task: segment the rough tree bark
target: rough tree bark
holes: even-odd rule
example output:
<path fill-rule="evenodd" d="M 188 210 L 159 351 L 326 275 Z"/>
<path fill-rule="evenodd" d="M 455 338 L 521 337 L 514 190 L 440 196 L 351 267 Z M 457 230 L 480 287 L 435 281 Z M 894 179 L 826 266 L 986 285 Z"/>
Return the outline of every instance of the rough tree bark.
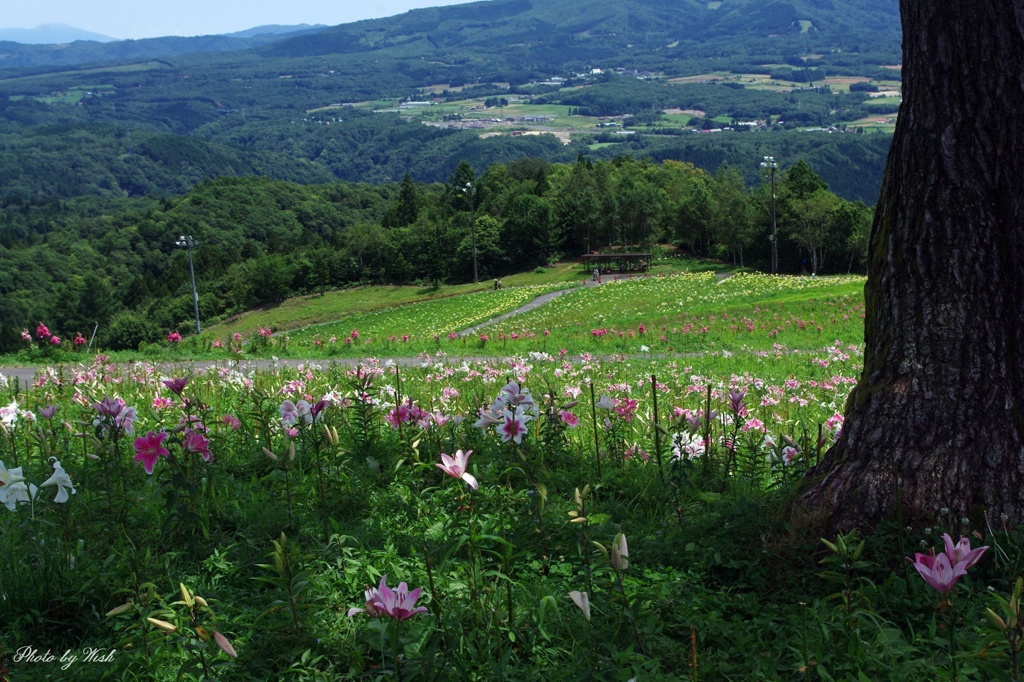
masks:
<path fill-rule="evenodd" d="M 1005 513 L 1013 524 L 1024 521 L 1024 0 L 900 0 L 903 29 L 903 98 L 870 237 L 869 275 L 866 287 L 865 365 L 862 377 L 848 400 L 842 436 L 810 476 L 797 504 L 805 521 L 825 530 L 864 529 L 899 513 L 905 521 L 933 525 L 943 508 L 950 510 L 945 520 L 969 518 L 973 528 L 980 528 L 984 511 L 994 520 Z"/>

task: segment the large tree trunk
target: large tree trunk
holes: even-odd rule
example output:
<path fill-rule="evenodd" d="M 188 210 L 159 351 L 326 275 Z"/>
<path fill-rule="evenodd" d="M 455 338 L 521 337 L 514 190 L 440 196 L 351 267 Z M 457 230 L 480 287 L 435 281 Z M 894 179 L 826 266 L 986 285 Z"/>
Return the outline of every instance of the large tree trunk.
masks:
<path fill-rule="evenodd" d="M 900 0 L 903 25 L 903 99 L 872 228 L 866 296 L 865 364 L 863 374 L 846 405 L 846 421 L 841 438 L 809 477 L 798 506 L 806 521 L 825 529 L 865 528 L 899 513 L 903 520 L 929 525 L 940 520 L 940 509 L 949 509 L 941 521 L 968 519 L 976 529 L 985 511 L 994 519 L 1005 513 L 1013 523 L 1024 521 L 1024 70 L 1024 0 Z"/>

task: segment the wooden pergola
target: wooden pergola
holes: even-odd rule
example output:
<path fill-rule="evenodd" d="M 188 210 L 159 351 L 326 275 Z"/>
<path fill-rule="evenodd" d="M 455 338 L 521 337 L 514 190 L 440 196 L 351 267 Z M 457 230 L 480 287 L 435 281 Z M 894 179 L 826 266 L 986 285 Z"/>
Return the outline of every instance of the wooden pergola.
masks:
<path fill-rule="evenodd" d="M 617 271 L 621 273 L 634 272 L 645 272 L 649 266 L 652 259 L 652 253 L 636 253 L 585 254 L 580 257 L 585 269 L 591 270 L 595 267 L 600 268 L 602 272 L 610 272 Z"/>

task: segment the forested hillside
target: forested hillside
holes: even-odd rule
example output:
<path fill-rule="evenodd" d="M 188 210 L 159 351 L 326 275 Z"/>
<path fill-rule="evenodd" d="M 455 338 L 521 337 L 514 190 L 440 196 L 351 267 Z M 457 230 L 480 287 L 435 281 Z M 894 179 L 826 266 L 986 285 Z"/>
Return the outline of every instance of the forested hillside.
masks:
<path fill-rule="evenodd" d="M 186 252 L 174 244 L 182 234 L 198 240 L 194 253 L 201 316 L 207 321 L 291 296 L 362 282 L 428 285 L 472 280 L 471 218 L 475 229 L 480 277 L 488 278 L 542 266 L 566 254 L 575 255 L 601 247 L 650 249 L 666 240 L 696 254 L 717 256 L 744 265 L 767 265 L 771 217 L 767 178 L 749 191 L 737 169 L 725 167 L 712 174 L 680 161 L 653 162 L 626 157 L 594 162 L 581 157 L 572 164 L 552 164 L 534 157 L 489 166 L 478 178 L 469 163 L 462 162 L 446 183 L 418 184 L 410 177 L 391 184 L 341 183 L 302 185 L 258 177 L 206 180 L 182 198 L 123 200 L 84 198 L 68 201 L 7 199 L 0 208 L 4 229 L 0 243 L 0 353 L 22 347 L 20 332 L 43 320 L 62 337 L 90 331 L 99 323 L 99 337 L 107 347 L 128 348 L 164 337 L 170 330 L 189 331 L 193 314 Z M 870 208 L 838 198 L 806 163 L 798 162 L 778 173 L 780 260 L 783 271 L 845 272 L 863 262 Z"/>

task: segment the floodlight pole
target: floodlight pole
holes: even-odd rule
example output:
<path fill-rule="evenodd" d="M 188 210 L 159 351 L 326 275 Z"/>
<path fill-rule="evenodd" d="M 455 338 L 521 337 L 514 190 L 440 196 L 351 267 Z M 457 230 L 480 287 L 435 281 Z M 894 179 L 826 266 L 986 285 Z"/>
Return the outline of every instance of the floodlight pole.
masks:
<path fill-rule="evenodd" d="M 771 178 L 771 205 L 772 227 L 770 238 L 771 248 L 771 274 L 777 274 L 778 266 L 777 241 L 776 205 L 775 176 L 777 165 L 773 156 L 764 156 L 764 161 L 760 164 L 762 168 L 769 169 Z"/>
<path fill-rule="evenodd" d="M 478 270 L 478 265 L 477 250 L 475 238 L 475 189 L 471 182 L 467 182 L 465 186 L 462 190 L 467 196 L 469 200 L 471 208 L 471 241 L 473 264 L 473 283 L 479 283 Z"/>
<path fill-rule="evenodd" d="M 190 273 L 193 298 L 195 321 L 195 329 L 197 335 L 201 333 L 201 329 L 198 304 L 198 297 L 194 273 L 193 256 L 192 254 L 193 248 L 199 244 L 191 235 L 186 236 L 180 236 L 176 242 L 177 246 L 187 248 L 189 259 Z"/>

